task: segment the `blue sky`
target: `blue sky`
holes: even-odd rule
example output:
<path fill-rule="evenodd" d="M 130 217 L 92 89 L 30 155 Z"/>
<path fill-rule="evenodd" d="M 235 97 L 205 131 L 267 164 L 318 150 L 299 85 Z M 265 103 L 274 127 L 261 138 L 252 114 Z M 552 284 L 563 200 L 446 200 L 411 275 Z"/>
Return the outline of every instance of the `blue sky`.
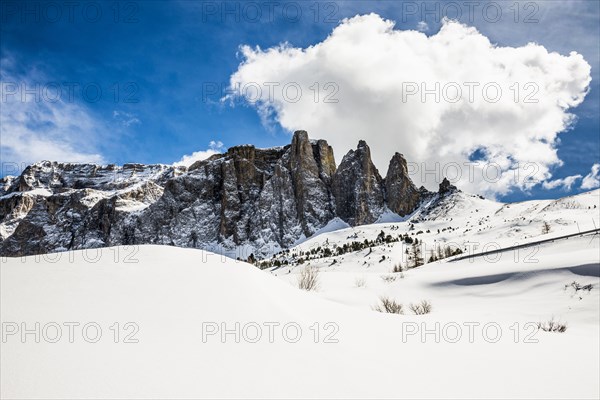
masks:
<path fill-rule="evenodd" d="M 67 98 L 65 82 L 76 83 L 73 99 L 62 109 L 65 119 L 85 113 L 85 123 L 69 125 L 63 138 L 59 130 L 48 135 L 54 142 L 66 141 L 70 143 L 66 148 L 109 163 L 172 163 L 193 152 L 207 149 L 210 141 L 220 141 L 227 147 L 248 142 L 262 148 L 290 143 L 290 132 L 276 124 L 265 125 L 255 107 L 239 102 L 233 106 L 219 102 L 220 93 L 206 96 L 206 86 L 215 84 L 225 86 L 242 61 L 240 45 L 259 46 L 264 49 L 286 42 L 295 47 L 305 48 L 323 41 L 342 19 L 372 12 L 396 22 L 396 30 L 417 29 L 420 21 L 426 22 L 428 36 L 440 30 L 443 2 L 428 2 L 436 14 L 422 15 L 396 1 L 298 2 L 278 2 L 270 16 L 268 2 L 258 4 L 263 16 L 255 18 L 254 9 L 243 2 L 149 1 L 81 2 L 72 10 L 66 2 L 2 2 L 0 59 L 5 96 L 8 83 L 40 84 L 40 91 L 54 83 L 60 83 L 62 103 Z M 507 13 L 512 2 L 500 2 L 505 15 L 499 22 L 488 22 L 477 9 L 472 20 L 464 13 L 458 20 L 476 28 L 499 46 L 521 46 L 534 42 L 567 56 L 571 50 L 580 53 L 591 66 L 592 83 L 584 102 L 570 111 L 578 117 L 570 131 L 559 134 L 558 155 L 563 164 L 552 168 L 552 179 L 588 174 L 592 165 L 600 161 L 599 20 L 599 3 L 595 1 L 570 2 L 536 2 L 536 8 L 525 8 L 526 2 L 520 2 L 519 24 L 514 22 L 515 15 Z M 514 190 L 498 197 L 506 202 L 535 198 L 552 198 L 583 191 L 578 183 L 567 189 L 562 186 L 550 190 L 539 185 L 528 191 Z M 10 148 L 10 132 L 3 131 L 0 145 L 3 164 L 30 162 L 26 153 Z M 49 122 L 34 117 L 22 122 L 31 130 L 43 132 Z M 57 105 L 42 98 L 45 116 Z M 531 13 L 538 22 L 521 22 Z M 83 87 L 89 90 L 87 98 L 79 89 Z M 302 17 L 296 17 L 297 9 L 302 9 Z M 32 154 L 44 154 L 42 148 Z M 8 107 L 3 97 L 4 113 Z M 100 87 L 101 97 L 95 94 Z"/>

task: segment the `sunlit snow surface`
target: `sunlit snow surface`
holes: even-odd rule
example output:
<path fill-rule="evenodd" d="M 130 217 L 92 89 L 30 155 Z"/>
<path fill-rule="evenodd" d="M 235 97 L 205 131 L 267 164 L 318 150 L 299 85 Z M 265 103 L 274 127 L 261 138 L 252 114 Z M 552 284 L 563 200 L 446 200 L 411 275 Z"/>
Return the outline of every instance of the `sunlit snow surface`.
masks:
<path fill-rule="evenodd" d="M 95 250 L 1 261 L 1 313 L 4 330 L 12 322 L 31 330 L 40 321 L 41 341 L 36 344 L 34 335 L 6 335 L 1 350 L 1 398 L 284 398 L 326 397 L 347 398 L 429 398 L 440 397 L 599 398 L 599 240 L 597 236 L 568 239 L 540 247 L 532 263 L 506 256 L 493 264 L 482 260 L 432 263 L 403 273 L 404 277 L 388 284 L 381 279 L 385 269 L 381 264 L 368 269 L 349 257 L 337 269 L 322 268 L 318 292 L 307 292 L 296 289 L 297 268 L 262 271 L 250 265 L 201 251 L 159 246 L 105 248 L 98 257 Z M 432 313 L 424 316 L 383 314 L 370 309 L 385 294 L 406 305 L 427 298 L 433 305 Z M 536 331 L 535 323 L 553 318 L 569 325 L 565 334 Z M 207 335 L 207 324 L 236 332 L 236 322 L 240 323 L 238 344 L 235 333 Z M 95 339 L 95 330 L 88 327 L 87 336 L 82 333 L 83 325 L 92 322 L 102 328 L 102 337 L 94 344 L 84 339 Z M 574 281 L 594 288 L 588 292 L 564 287 Z M 55 344 L 48 341 L 57 337 L 52 322 L 62 325 L 62 336 Z M 72 344 L 64 323 L 76 322 Z M 258 341 L 254 323 L 263 328 Z M 362 278 L 366 286 L 356 287 L 356 278 Z M 295 344 L 296 327 L 303 333 Z M 285 337 L 283 325 L 296 324 L 289 328 Z M 123 343 L 136 338 L 139 343 Z M 115 329 L 120 333 L 115 344 Z"/>

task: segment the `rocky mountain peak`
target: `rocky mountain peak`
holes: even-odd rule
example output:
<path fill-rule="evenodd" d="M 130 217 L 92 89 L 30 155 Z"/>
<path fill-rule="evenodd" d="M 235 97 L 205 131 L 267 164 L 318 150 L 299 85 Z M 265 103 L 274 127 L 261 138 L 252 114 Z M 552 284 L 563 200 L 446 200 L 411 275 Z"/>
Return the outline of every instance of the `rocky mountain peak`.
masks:
<path fill-rule="evenodd" d="M 443 180 L 440 184 L 438 193 L 442 196 L 443 196 L 450 193 L 458 191 L 457 187 L 451 184 L 449 180 L 448 180 L 445 176 Z"/>
<path fill-rule="evenodd" d="M 136 183 L 144 181 L 159 181 L 163 184 L 181 168 L 160 164 L 150 165 L 131 163 L 118 166 L 112 164 L 106 165 L 52 162 L 47 160 L 27 166 L 23 171 L 20 176 L 13 180 L 6 192 L 25 192 L 36 189 L 46 189 L 52 192 L 57 193 L 72 189 L 80 189 L 113 190 L 122 189 Z"/>
<path fill-rule="evenodd" d="M 298 130 L 294 132 L 292 139 L 292 147 L 295 143 L 302 142 L 309 142 L 309 139 L 308 132 L 304 130 Z"/>
<path fill-rule="evenodd" d="M 421 199 L 422 195 L 410 178 L 408 172 L 407 162 L 402 154 L 396 152 L 390 161 L 387 174 L 385 180 L 386 200 L 388 208 L 399 215 L 404 216 L 412 212 L 417 206 Z"/>
<path fill-rule="evenodd" d="M 327 153 L 330 148 L 325 141 L 319 147 L 317 143 L 313 145 L 309 140 L 307 131 L 296 131 L 293 136 L 290 152 L 290 160 L 289 164 L 296 203 L 297 217 L 301 224 L 303 233 L 308 236 L 315 232 L 318 226 L 322 226 L 335 216 L 331 202 L 332 195 L 327 177 L 330 171 L 324 171 L 323 168 L 330 168 L 327 160 L 330 155 L 333 159 L 333 154 L 321 154 L 321 150 Z M 324 162 L 321 157 L 326 158 Z"/>
<path fill-rule="evenodd" d="M 333 183 L 333 193 L 335 197 L 337 215 L 351 225 L 369 224 L 377 220 L 384 207 L 384 189 L 382 179 L 371 159 L 370 149 L 365 141 L 361 140 L 355 151 L 351 150 L 344 156 L 334 176 Z"/>
<path fill-rule="evenodd" d="M 231 155 L 238 156 L 242 158 L 251 159 L 254 157 L 256 149 L 254 145 L 250 145 L 246 144 L 246 145 L 233 146 L 233 147 L 228 148 L 226 154 Z"/>
<path fill-rule="evenodd" d="M 313 172 L 317 172 L 317 162 L 315 159 L 312 146 L 306 131 L 296 131 L 293 136 L 291 146 L 291 161 L 294 169 L 304 168 L 311 170 Z"/>
<path fill-rule="evenodd" d="M 323 140 L 318 140 L 315 146 L 312 147 L 315 152 L 315 157 L 317 160 L 321 177 L 321 179 L 330 184 L 334 174 L 337 168 L 332 147 L 328 145 L 327 141 Z"/>
<path fill-rule="evenodd" d="M 371 158 L 370 148 L 364 140 L 359 141 L 356 149 L 348 152 L 337 168 L 332 147 L 324 140 L 311 140 L 306 131 L 296 131 L 288 146 L 264 149 L 249 145 L 231 147 L 227 151 L 196 162 L 188 168 L 165 165 L 126 164 L 122 166 L 41 162 L 26 168 L 19 177 L 2 180 L 0 194 L 0 256 L 17 256 L 75 249 L 137 244 L 161 244 L 210 249 L 223 253 L 240 245 L 252 247 L 256 253 L 266 254 L 291 246 L 301 238 L 310 236 L 337 217 L 354 226 L 375 222 L 387 208 L 401 215 L 410 214 L 429 193 L 417 190 L 408 175 L 406 159 L 398 153 L 392 158 L 385 180 L 381 177 Z"/>
<path fill-rule="evenodd" d="M 408 168 L 406 159 L 405 159 L 403 154 L 396 152 L 391 159 L 389 164 L 388 171 L 389 171 L 391 167 L 393 170 L 398 172 L 403 177 L 408 177 Z"/>

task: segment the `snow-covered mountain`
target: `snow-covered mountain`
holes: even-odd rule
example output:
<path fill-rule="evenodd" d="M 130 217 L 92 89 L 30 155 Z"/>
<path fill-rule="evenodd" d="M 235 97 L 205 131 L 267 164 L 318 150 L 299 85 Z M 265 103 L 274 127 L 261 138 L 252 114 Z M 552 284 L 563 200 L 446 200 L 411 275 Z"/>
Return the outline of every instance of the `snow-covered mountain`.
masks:
<path fill-rule="evenodd" d="M 127 164 L 121 167 L 43 162 L 28 166 L 19 177 L 4 178 L 0 191 L 0 255 L 17 256 L 117 245 L 146 244 L 161 244 L 217 250 L 222 253 L 242 247 L 260 254 L 268 254 L 291 245 L 314 234 L 337 218 L 353 226 L 375 222 L 383 214 L 390 211 L 402 215 L 412 212 L 430 193 L 424 189 L 418 190 L 408 177 L 406 160 L 397 153 L 390 163 L 387 179 L 383 179 L 371 161 L 370 149 L 364 141 L 359 142 L 357 149 L 346 154 L 338 168 L 335 164 L 332 148 L 324 140 L 312 141 L 304 130 L 294 133 L 292 143 L 284 147 L 261 149 L 248 145 L 233 147 L 226 152 L 195 163 L 188 168 L 162 165 Z"/>
<path fill-rule="evenodd" d="M 411 252 L 414 242 L 418 242 L 418 250 L 423 263 L 458 255 L 475 255 L 487 252 L 600 229 L 600 189 L 555 200 L 534 200 L 508 204 L 465 193 L 452 188 L 432 196 L 410 215 L 401 219 L 385 214 L 378 223 L 361 226 L 340 226 L 335 230 L 320 233 L 290 248 L 258 261 L 261 267 L 286 272 L 299 264 L 323 267 L 333 270 L 369 270 L 383 273 L 390 272 L 399 265 L 406 270 L 414 265 Z M 539 247 L 532 246 L 526 249 L 516 250 L 507 257 L 534 259 Z M 493 261 L 496 256 L 490 255 L 486 258 Z"/>
<path fill-rule="evenodd" d="M 353 235 L 358 240 L 375 240 L 381 231 L 395 239 L 401 234 L 417 236 L 429 249 L 447 242 L 464 251 L 467 242 L 499 242 L 522 241 L 541 234 L 544 221 L 550 225 L 549 235 L 594 228 L 598 222 L 598 191 L 554 201 L 535 201 L 512 204 L 504 204 L 461 192 L 444 179 L 436 194 L 415 186 L 408 175 L 406 159 L 396 152 L 383 179 L 371 160 L 370 149 L 364 140 L 344 157 L 338 167 L 335 163 L 332 148 L 323 140 L 310 140 L 305 130 L 294 133 L 291 145 L 260 150 L 250 145 L 232 147 L 226 152 L 195 163 L 188 168 L 163 165 L 127 164 L 123 166 L 42 162 L 27 167 L 19 177 L 5 177 L 0 185 L 0 256 L 20 256 L 117 245 L 158 244 L 205 249 L 246 260 L 252 253 L 258 258 L 274 255 L 301 243 L 303 248 L 328 237 L 319 234 L 344 228 L 352 228 L 333 235 Z"/>

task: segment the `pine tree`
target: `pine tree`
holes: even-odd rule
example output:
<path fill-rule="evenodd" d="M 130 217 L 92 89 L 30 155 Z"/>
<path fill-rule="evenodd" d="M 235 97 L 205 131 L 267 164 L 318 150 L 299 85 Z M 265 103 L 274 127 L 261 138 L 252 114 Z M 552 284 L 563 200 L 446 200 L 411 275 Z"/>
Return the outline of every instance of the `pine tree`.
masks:
<path fill-rule="evenodd" d="M 444 257 L 444 253 L 441 244 L 438 244 L 437 249 L 437 259 L 443 259 Z"/>
<path fill-rule="evenodd" d="M 410 248 L 409 257 L 410 264 L 412 268 L 415 268 L 420 266 L 424 264 L 424 261 L 421 254 L 421 249 L 419 245 L 415 241 Z"/>
<path fill-rule="evenodd" d="M 549 223 L 545 221 L 543 223 L 542 230 L 542 234 L 547 234 L 549 233 L 551 229 Z"/>

